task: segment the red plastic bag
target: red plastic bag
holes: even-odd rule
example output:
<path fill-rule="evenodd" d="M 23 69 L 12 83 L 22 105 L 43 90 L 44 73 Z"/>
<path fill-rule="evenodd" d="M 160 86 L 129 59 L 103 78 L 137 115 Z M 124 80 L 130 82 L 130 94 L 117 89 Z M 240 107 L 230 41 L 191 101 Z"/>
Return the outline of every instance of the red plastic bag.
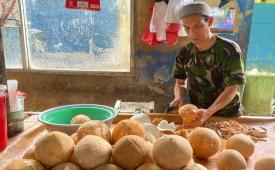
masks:
<path fill-rule="evenodd" d="M 75 9 L 84 9 L 89 10 L 100 11 L 100 0 L 66 0 L 65 8 L 66 6 L 66 8 Z"/>

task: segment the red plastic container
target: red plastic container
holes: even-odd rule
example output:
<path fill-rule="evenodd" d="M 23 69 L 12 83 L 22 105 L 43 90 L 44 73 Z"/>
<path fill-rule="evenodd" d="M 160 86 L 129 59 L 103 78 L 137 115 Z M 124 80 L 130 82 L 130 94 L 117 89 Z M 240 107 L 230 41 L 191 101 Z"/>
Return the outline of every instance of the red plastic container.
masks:
<path fill-rule="evenodd" d="M 3 95 L 5 96 L 0 96 L 0 152 L 6 148 L 8 140 L 7 129 L 7 118 L 6 105 L 6 101 L 7 95 Z"/>

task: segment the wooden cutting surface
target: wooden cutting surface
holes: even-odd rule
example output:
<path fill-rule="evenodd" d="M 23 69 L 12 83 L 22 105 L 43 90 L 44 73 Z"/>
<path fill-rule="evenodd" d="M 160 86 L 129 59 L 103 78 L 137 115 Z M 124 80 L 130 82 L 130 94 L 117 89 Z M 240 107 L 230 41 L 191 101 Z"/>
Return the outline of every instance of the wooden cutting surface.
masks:
<path fill-rule="evenodd" d="M 47 133 L 44 126 L 41 123 L 37 122 L 36 116 L 32 116 L 25 120 L 25 131 L 17 136 L 10 138 L 8 146 L 5 150 L 0 153 L 0 170 L 2 170 L 5 165 L 10 161 L 16 159 L 20 159 L 24 153 L 29 147 L 33 146 L 34 142 L 41 136 Z M 271 117 L 254 117 L 242 116 L 240 117 L 228 118 L 218 117 L 214 117 L 209 121 L 231 120 L 235 120 L 239 122 L 244 123 L 249 126 L 258 126 L 265 127 L 268 131 L 266 141 L 260 141 L 256 143 L 256 147 L 255 152 L 252 157 L 247 160 L 248 165 L 246 169 L 253 170 L 254 165 L 255 161 L 266 156 L 275 155 L 275 118 Z M 152 113 L 148 115 L 152 118 L 161 117 L 169 121 L 169 122 L 173 121 L 177 124 L 181 124 L 181 120 L 179 116 L 174 114 Z M 210 170 L 214 170 L 217 169 L 215 161 L 218 153 L 211 157 L 207 160 L 195 160 L 195 161 L 204 165 Z M 125 115 L 120 115 L 113 121 L 116 123 L 121 120 L 131 117 L 131 114 L 123 114 Z M 222 145 L 221 150 L 225 149 L 225 140 L 222 140 Z"/>

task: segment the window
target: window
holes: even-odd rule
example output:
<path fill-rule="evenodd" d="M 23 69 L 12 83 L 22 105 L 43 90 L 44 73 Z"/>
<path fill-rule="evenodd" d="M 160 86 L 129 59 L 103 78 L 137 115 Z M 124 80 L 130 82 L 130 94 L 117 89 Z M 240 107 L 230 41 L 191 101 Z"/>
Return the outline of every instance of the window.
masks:
<path fill-rule="evenodd" d="M 101 12 L 81 10 L 65 9 L 65 1 L 55 0 L 24 0 L 22 4 L 23 14 L 25 24 L 23 24 L 25 30 L 26 44 L 26 52 L 27 69 L 34 70 L 74 71 L 109 72 L 130 72 L 130 53 L 131 45 L 130 41 L 131 31 L 130 25 L 131 17 L 130 13 L 131 1 L 127 0 L 101 0 Z M 9 62 L 9 53 L 5 51 L 6 60 Z M 22 59 L 19 59 L 17 63 L 21 64 Z M 18 51 L 12 50 L 13 54 Z M 7 68 L 11 68 L 10 63 Z M 17 49 L 19 47 L 12 47 Z M 7 41 L 7 45 L 10 36 Z"/>

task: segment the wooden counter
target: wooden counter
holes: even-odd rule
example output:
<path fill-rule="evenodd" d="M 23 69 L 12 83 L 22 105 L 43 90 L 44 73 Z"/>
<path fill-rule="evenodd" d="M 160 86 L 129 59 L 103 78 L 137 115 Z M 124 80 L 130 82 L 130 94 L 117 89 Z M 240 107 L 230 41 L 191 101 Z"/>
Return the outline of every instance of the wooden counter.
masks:
<path fill-rule="evenodd" d="M 38 122 L 35 115 L 34 115 L 25 120 L 25 131 L 18 135 L 9 139 L 9 145 L 4 151 L 0 153 L 0 169 L 2 169 L 8 162 L 12 160 L 21 158 L 27 148 L 33 145 L 37 138 L 38 138 L 46 133 L 45 126 Z M 240 117 L 227 118 L 221 117 L 212 117 L 210 121 L 228 120 L 232 119 L 245 124 L 249 126 L 260 126 L 264 127 L 268 130 L 267 137 L 266 141 L 260 141 L 256 143 L 256 147 L 255 152 L 252 157 L 247 160 L 249 170 L 254 168 L 254 162 L 259 159 L 266 156 L 275 155 L 275 117 L 260 117 L 242 116 Z M 174 114 L 153 113 L 149 115 L 152 119 L 156 117 L 160 118 L 160 117 L 165 119 L 169 121 L 169 122 L 173 121 L 177 124 L 181 124 L 181 120 L 179 116 Z M 217 153 L 207 160 L 195 160 L 195 161 L 204 165 L 211 170 L 217 169 L 215 161 L 217 156 Z M 131 117 L 131 114 L 124 114 L 120 115 L 114 119 L 114 124 L 121 120 L 126 119 Z M 222 145 L 221 150 L 224 149 L 226 140 L 222 140 Z"/>

